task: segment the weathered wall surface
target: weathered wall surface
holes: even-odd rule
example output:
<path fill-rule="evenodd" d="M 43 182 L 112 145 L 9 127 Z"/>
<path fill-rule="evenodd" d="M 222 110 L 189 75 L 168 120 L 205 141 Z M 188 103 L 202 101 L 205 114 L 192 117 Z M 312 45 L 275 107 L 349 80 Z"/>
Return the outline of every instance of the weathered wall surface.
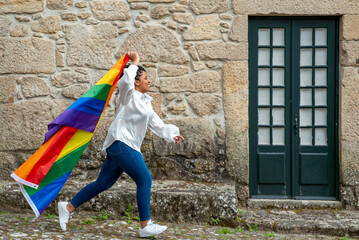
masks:
<path fill-rule="evenodd" d="M 49 122 L 85 92 L 126 52 L 132 50 L 139 52 L 142 64 L 146 69 L 152 81 L 152 88 L 150 95 L 154 97 L 153 107 L 165 122 L 177 124 L 186 140 L 180 145 L 169 144 L 148 132 L 142 150 L 151 170 L 154 179 L 181 180 L 213 182 L 221 182 L 235 179 L 240 175 L 242 184 L 248 184 L 247 122 L 240 129 L 236 125 L 240 112 L 230 113 L 238 110 L 235 104 L 224 104 L 234 98 L 241 102 L 242 95 L 235 96 L 237 92 L 229 90 L 238 88 L 236 80 L 230 79 L 226 87 L 228 94 L 224 95 L 223 76 L 234 74 L 231 68 L 233 64 L 242 68 L 245 83 L 247 78 L 247 16 L 233 15 L 229 1 L 149 0 L 140 1 L 134 0 L 125 1 L 111 0 L 98 1 L 56 0 L 34 0 L 30 1 L 0 1 L 0 120 L 0 129 L 2 133 L 0 139 L 0 165 L 2 181 L 10 180 L 10 174 L 41 145 Z M 93 179 L 101 167 L 104 157 L 99 153 L 109 126 L 115 115 L 115 107 L 112 101 L 95 135 L 72 174 L 73 179 Z M 226 121 L 230 122 L 234 129 L 240 131 L 242 140 L 238 143 L 234 134 L 226 135 Z M 234 160 L 226 159 L 226 138 L 234 145 L 227 150 Z M 243 152 L 238 157 L 234 144 L 243 144 Z M 246 83 L 239 88 L 244 98 L 247 94 Z M 246 101 L 239 110 L 246 114 Z M 237 168 L 237 164 L 244 164 L 244 168 Z M 229 117 L 224 117 L 227 110 Z"/>
<path fill-rule="evenodd" d="M 234 180 L 237 184 L 237 194 L 242 205 L 249 196 L 248 115 L 248 16 L 315 16 L 332 15 L 341 16 L 340 29 L 340 81 L 339 132 L 340 198 L 348 207 L 358 208 L 359 182 L 359 110 L 357 106 L 359 53 L 359 2 L 352 0 L 301 1 L 283 0 L 262 1 L 254 0 L 106 0 L 99 1 L 80 0 L 0 0 L 0 181 L 10 181 L 10 174 L 41 145 L 48 123 L 99 80 L 119 57 L 130 50 L 137 50 L 153 84 L 150 95 L 154 98 L 153 107 L 165 122 L 177 124 L 186 140 L 180 145 L 168 144 L 151 133 L 147 134 L 142 150 L 154 178 L 161 179 L 215 182 Z M 104 159 L 100 150 L 108 128 L 115 114 L 114 102 L 112 101 L 94 137 L 71 177 L 79 179 L 90 179 L 96 175 Z"/>

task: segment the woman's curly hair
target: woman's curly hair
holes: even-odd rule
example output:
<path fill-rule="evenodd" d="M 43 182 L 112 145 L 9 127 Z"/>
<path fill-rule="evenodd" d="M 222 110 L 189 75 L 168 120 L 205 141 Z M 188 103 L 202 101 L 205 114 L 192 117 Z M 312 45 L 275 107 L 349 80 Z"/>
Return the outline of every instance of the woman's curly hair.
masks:
<path fill-rule="evenodd" d="M 135 80 L 139 80 L 143 73 L 143 72 L 147 72 L 146 71 L 142 66 L 138 66 L 138 69 L 136 73 Z M 117 88 L 116 87 L 117 91 L 115 93 L 116 96 L 119 92 L 119 89 Z M 124 69 L 129 67 L 130 65 L 131 64 L 127 64 L 124 68 Z M 122 71 L 120 77 L 121 79 L 124 73 L 124 71 Z"/>

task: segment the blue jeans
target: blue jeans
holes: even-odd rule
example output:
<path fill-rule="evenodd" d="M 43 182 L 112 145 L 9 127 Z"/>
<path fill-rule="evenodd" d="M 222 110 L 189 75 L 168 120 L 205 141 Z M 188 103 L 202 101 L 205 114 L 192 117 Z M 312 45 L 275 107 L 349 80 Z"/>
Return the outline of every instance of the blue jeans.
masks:
<path fill-rule="evenodd" d="M 115 141 L 110 147 L 106 149 L 107 153 L 107 157 L 103 165 L 97 180 L 87 185 L 70 200 L 70 203 L 76 208 L 87 201 L 91 199 L 100 193 L 110 188 L 118 179 L 124 171 L 134 180 L 137 186 L 137 191 L 136 196 L 140 219 L 142 221 L 150 220 L 150 203 L 152 179 L 151 175 L 144 161 L 142 154 L 128 146 L 120 141 Z"/>

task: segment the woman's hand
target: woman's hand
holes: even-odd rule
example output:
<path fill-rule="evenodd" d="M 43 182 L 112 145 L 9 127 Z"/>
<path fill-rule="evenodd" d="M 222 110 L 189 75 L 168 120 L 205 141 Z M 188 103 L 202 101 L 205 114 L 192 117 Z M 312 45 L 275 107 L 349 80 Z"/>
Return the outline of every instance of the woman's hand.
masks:
<path fill-rule="evenodd" d="M 184 137 L 180 135 L 175 137 L 174 136 L 175 143 L 178 144 L 183 140 L 184 140 Z"/>
<path fill-rule="evenodd" d="M 138 65 L 140 58 L 137 52 L 131 51 L 127 53 L 127 54 L 131 61 L 133 65 Z"/>

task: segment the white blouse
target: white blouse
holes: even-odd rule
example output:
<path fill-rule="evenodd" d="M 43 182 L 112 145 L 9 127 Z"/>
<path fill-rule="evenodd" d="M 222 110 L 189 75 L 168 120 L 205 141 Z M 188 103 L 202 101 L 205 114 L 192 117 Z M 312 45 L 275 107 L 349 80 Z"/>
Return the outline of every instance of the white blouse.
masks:
<path fill-rule="evenodd" d="M 151 104 L 152 98 L 148 95 L 135 90 L 134 83 L 136 74 L 138 67 L 135 65 L 131 65 L 123 70 L 124 74 L 118 82 L 119 94 L 116 102 L 120 104 L 118 112 L 108 131 L 108 133 L 103 145 L 102 152 L 106 156 L 106 150 L 114 141 L 119 140 L 140 153 L 140 148 L 146 133 L 147 127 L 158 136 L 163 138 L 168 142 L 174 142 L 174 137 L 179 136 L 179 129 L 175 125 L 169 124 L 165 124 L 154 111 Z"/>

